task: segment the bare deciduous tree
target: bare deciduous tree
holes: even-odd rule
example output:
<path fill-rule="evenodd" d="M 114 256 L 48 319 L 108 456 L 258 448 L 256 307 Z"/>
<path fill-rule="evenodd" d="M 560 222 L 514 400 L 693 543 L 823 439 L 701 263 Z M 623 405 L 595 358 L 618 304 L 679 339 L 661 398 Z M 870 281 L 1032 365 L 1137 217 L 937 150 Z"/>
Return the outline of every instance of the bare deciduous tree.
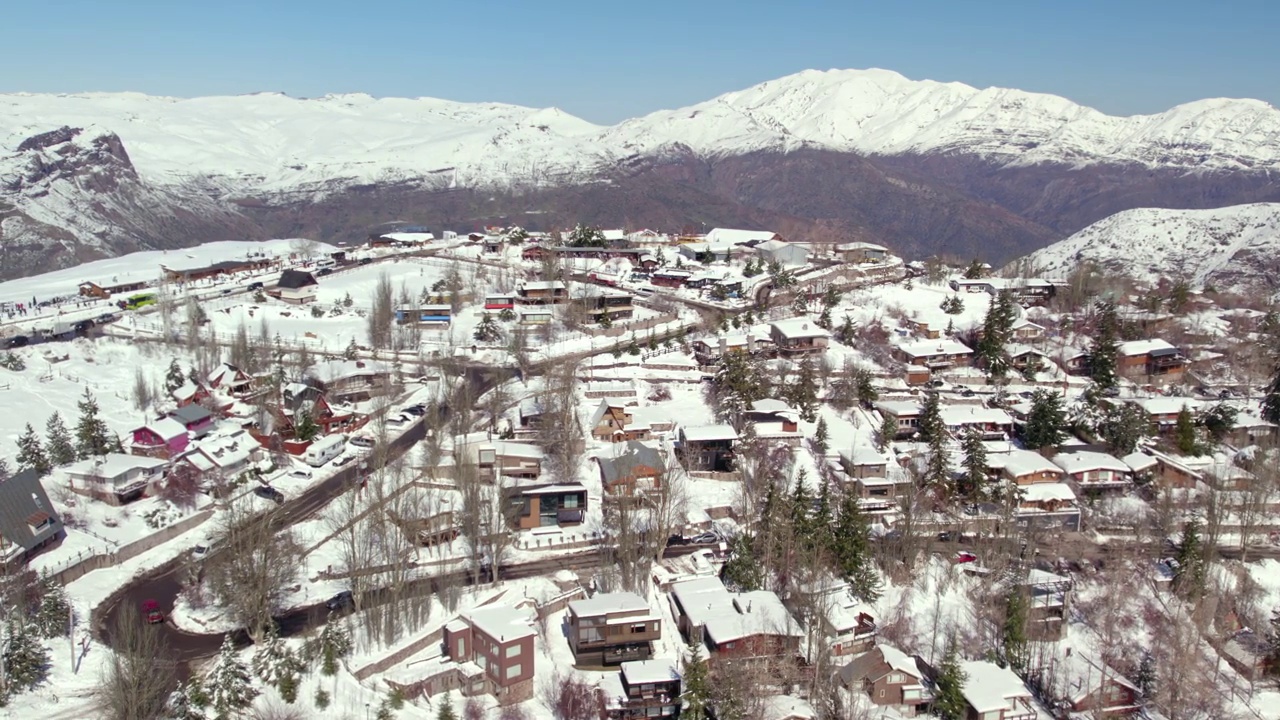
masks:
<path fill-rule="evenodd" d="M 112 720 L 133 720 L 160 716 L 175 681 L 173 663 L 167 656 L 162 635 L 144 626 L 138 614 L 123 606 L 118 612 L 112 631 L 113 648 L 101 677 L 97 692 L 104 710 Z"/>
<path fill-rule="evenodd" d="M 216 542 L 220 550 L 209 558 L 206 568 L 207 587 L 254 639 L 258 638 L 280 609 L 286 587 L 295 581 L 301 550 L 289 529 L 277 533 L 271 521 L 272 512 L 261 516 L 253 515 L 244 502 L 232 503 L 223 515 Z"/>

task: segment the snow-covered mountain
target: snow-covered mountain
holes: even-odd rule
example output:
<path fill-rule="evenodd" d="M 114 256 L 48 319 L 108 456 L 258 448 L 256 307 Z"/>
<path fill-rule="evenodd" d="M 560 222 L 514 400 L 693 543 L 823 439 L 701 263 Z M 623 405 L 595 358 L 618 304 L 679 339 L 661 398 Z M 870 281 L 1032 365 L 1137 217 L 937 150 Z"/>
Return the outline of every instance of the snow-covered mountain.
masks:
<path fill-rule="evenodd" d="M 603 223 L 677 225 L 715 223 L 786 224 L 797 233 L 877 240 L 911 252 L 987 253 L 997 260 L 1030 250 L 1120 209 L 1148 205 L 1199 207 L 1280 199 L 1272 173 L 1280 168 L 1280 110 L 1256 100 L 1204 100 L 1151 116 L 1111 117 L 1056 96 L 905 78 L 886 70 L 804 71 L 683 109 L 662 111 L 604 128 L 554 109 L 347 94 L 302 100 L 275 93 L 186 99 L 118 93 L 0 95 L 0 254 L 7 262 L 0 275 L 24 274 L 32 257 L 65 264 L 107 254 L 227 239 L 310 234 L 329 240 L 411 212 L 415 221 L 468 223 L 530 212 L 560 224 L 580 219 Z M 64 127 L 80 131 L 68 146 L 32 147 L 30 140 Z M 47 174 L 41 171 L 59 152 L 73 153 L 81 171 Z M 112 147 L 110 169 L 84 170 L 108 157 L 88 150 L 99 139 Z M 87 182 L 110 175 L 117 183 Z"/>
<path fill-rule="evenodd" d="M 1280 286 L 1276 271 L 1280 268 L 1280 203 L 1261 203 L 1206 210 L 1177 210 L 1146 208 L 1124 211 L 1099 221 L 1064 240 L 1029 255 L 1029 263 L 1049 278 L 1063 278 L 1086 260 L 1152 285 L 1163 279 L 1185 279 L 1195 287 L 1214 286 L 1221 290 L 1248 292 L 1275 292 Z"/>
<path fill-rule="evenodd" d="M 869 154 L 964 152 L 1012 162 L 1125 163 L 1193 168 L 1280 168 L 1280 110 L 1258 100 L 1212 99 L 1185 104 L 1153 116 L 1112 117 L 1057 96 L 1000 88 L 976 89 L 965 84 L 910 80 L 893 71 L 873 70 L 805 71 L 679 110 L 663 111 L 623 123 L 604 132 L 607 146 L 646 154 L 677 143 L 704 154 L 734 154 L 763 149 L 793 149 L 804 145 Z"/>

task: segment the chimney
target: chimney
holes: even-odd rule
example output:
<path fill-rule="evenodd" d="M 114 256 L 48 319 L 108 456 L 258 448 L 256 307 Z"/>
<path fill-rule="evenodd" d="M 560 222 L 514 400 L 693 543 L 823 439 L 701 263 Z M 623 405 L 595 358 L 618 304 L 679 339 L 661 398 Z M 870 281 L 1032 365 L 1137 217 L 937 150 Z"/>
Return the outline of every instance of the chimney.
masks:
<path fill-rule="evenodd" d="M 356 360 L 356 367 L 360 369 L 361 369 L 365 368 L 365 364 L 364 361 L 360 360 Z"/>

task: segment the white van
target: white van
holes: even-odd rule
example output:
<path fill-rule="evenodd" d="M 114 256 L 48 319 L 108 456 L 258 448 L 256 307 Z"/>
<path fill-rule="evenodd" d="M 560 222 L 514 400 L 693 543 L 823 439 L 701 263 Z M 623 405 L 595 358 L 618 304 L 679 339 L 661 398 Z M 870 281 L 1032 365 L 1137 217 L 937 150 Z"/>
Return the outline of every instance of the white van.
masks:
<path fill-rule="evenodd" d="M 331 258 L 326 258 L 319 260 L 316 264 L 316 270 L 325 269 L 331 269 L 337 267 L 337 262 Z"/>
<path fill-rule="evenodd" d="M 314 442 L 307 448 L 304 459 L 307 464 L 316 467 L 322 466 L 342 453 L 347 439 L 341 434 L 332 434 Z"/>

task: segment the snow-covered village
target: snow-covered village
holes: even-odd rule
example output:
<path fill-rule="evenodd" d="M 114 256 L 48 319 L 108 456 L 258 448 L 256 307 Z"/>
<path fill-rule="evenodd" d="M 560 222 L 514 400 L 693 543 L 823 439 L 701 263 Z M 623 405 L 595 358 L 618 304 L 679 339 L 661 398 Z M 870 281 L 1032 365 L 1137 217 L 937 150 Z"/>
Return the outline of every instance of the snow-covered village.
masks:
<path fill-rule="evenodd" d="M 300 238 L 137 253 L 0 283 L 0 469 L 0 531 L 6 616 L 0 713 L 22 718 L 399 718 L 533 720 L 891 720 L 929 715 L 955 720 L 1280 718 L 1280 485 L 1277 474 L 1280 318 L 1252 293 L 1154 274 L 1137 280 L 1070 250 L 995 268 L 978 261 L 906 261 L 881 244 L 792 242 L 774 231 L 715 228 L 697 234 L 584 226 L 544 233 L 510 226 L 458 232 L 397 223 L 337 245 Z"/>

